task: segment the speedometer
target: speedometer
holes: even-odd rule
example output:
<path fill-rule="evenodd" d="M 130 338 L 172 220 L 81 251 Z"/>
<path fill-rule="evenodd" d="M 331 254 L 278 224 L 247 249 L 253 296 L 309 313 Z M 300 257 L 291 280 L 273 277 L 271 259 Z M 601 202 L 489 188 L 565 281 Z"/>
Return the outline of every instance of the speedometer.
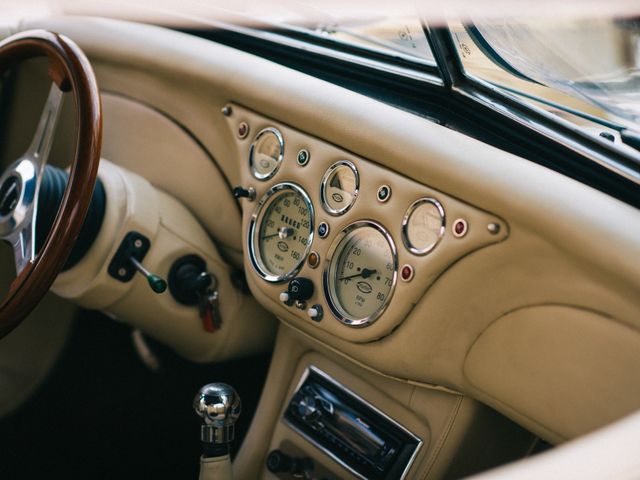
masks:
<path fill-rule="evenodd" d="M 333 313 L 342 323 L 352 326 L 366 326 L 374 322 L 385 310 L 393 293 L 397 278 L 397 257 L 395 245 L 387 231 L 379 224 L 369 221 L 361 221 L 352 224 L 343 230 L 337 237 L 329 252 L 328 261 L 323 280 L 326 298 Z"/>
<path fill-rule="evenodd" d="M 292 183 L 282 183 L 273 187 L 263 196 L 250 223 L 249 236 L 249 250 L 252 263 L 258 273 L 266 280 L 272 282 L 278 282 L 288 280 L 297 273 L 308 255 L 313 237 L 313 222 L 314 216 L 313 207 L 307 194 L 298 186 Z"/>

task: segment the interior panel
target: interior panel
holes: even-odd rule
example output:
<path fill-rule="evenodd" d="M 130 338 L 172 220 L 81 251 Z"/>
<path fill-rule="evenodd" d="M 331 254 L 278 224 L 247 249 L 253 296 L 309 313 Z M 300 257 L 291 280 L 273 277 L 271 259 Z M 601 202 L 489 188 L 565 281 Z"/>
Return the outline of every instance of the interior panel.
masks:
<path fill-rule="evenodd" d="M 465 364 L 465 373 L 471 384 L 503 403 L 517 406 L 523 413 L 539 417 L 541 423 L 566 438 L 572 438 L 596 428 L 598 424 L 612 422 L 618 414 L 631 414 L 637 407 L 634 400 L 637 396 L 636 367 L 640 353 L 640 338 L 636 331 L 598 313 L 569 307 L 548 305 L 527 308 L 509 313 L 492 324 L 480 335 L 468 354 Z M 607 406 L 613 403 L 618 406 L 615 413 Z M 542 405 L 553 405 L 553 408 L 539 409 Z M 576 388 L 577 385 L 588 385 L 588 388 Z"/>

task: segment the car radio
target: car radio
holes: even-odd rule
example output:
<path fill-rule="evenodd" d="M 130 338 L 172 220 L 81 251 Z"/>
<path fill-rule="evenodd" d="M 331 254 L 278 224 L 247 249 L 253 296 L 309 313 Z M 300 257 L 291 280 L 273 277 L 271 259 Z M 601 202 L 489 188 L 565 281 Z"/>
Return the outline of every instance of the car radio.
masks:
<path fill-rule="evenodd" d="M 422 440 L 382 412 L 315 367 L 310 366 L 305 373 L 285 412 L 285 420 L 295 430 L 339 463 L 359 477 L 370 480 L 385 479 L 403 479 L 422 444 Z"/>

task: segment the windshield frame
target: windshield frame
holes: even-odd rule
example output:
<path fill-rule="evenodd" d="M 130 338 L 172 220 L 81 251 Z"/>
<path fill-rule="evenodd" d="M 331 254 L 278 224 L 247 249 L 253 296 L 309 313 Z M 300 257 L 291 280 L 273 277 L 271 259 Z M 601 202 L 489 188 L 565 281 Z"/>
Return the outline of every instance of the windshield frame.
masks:
<path fill-rule="evenodd" d="M 572 150 L 577 152 L 606 169 L 640 186 L 640 152 L 626 145 L 621 145 L 589 132 L 577 125 L 530 103 L 516 94 L 466 72 L 454 42 L 453 35 L 449 27 L 433 26 L 423 19 L 425 32 L 440 72 L 445 87 L 455 93 L 469 98 L 547 137 L 551 138 Z"/>

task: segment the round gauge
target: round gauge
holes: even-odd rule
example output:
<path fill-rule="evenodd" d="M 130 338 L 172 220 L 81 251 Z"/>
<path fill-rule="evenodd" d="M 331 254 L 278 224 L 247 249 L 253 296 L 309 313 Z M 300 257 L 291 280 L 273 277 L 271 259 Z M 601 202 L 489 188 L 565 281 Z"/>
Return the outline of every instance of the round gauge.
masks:
<path fill-rule="evenodd" d="M 339 161 L 334 164 L 325 172 L 321 186 L 321 200 L 324 208 L 330 215 L 340 215 L 349 210 L 354 203 L 358 195 L 359 189 L 359 174 L 354 164 L 348 161 Z"/>
<path fill-rule="evenodd" d="M 271 188 L 260 201 L 250 223 L 249 230 L 249 247 L 250 257 L 255 268 L 261 277 L 270 282 L 278 282 L 287 280 L 297 273 L 307 257 L 312 243 L 314 227 L 314 216 L 313 207 L 307 194 L 297 185 L 290 183 L 281 183 Z"/>
<path fill-rule="evenodd" d="M 445 231 L 445 213 L 441 204 L 436 200 L 432 198 L 421 198 L 413 203 L 408 209 L 403 219 L 402 226 L 403 242 L 408 250 L 417 255 L 425 255 L 434 249 L 442 237 Z"/>
<path fill-rule="evenodd" d="M 277 129 L 269 127 L 262 130 L 257 134 L 250 148 L 250 153 L 249 158 L 251 170 L 255 178 L 263 181 L 269 179 L 275 175 L 283 159 L 284 151 L 284 141 L 282 135 Z"/>
<path fill-rule="evenodd" d="M 397 278 L 397 255 L 394 243 L 387 231 L 379 224 L 369 221 L 359 221 L 345 228 L 337 237 L 328 254 L 327 266 L 324 272 L 324 287 L 329 306 L 334 314 L 342 323 L 352 326 L 366 326 L 374 322 L 386 309 L 394 290 Z"/>

